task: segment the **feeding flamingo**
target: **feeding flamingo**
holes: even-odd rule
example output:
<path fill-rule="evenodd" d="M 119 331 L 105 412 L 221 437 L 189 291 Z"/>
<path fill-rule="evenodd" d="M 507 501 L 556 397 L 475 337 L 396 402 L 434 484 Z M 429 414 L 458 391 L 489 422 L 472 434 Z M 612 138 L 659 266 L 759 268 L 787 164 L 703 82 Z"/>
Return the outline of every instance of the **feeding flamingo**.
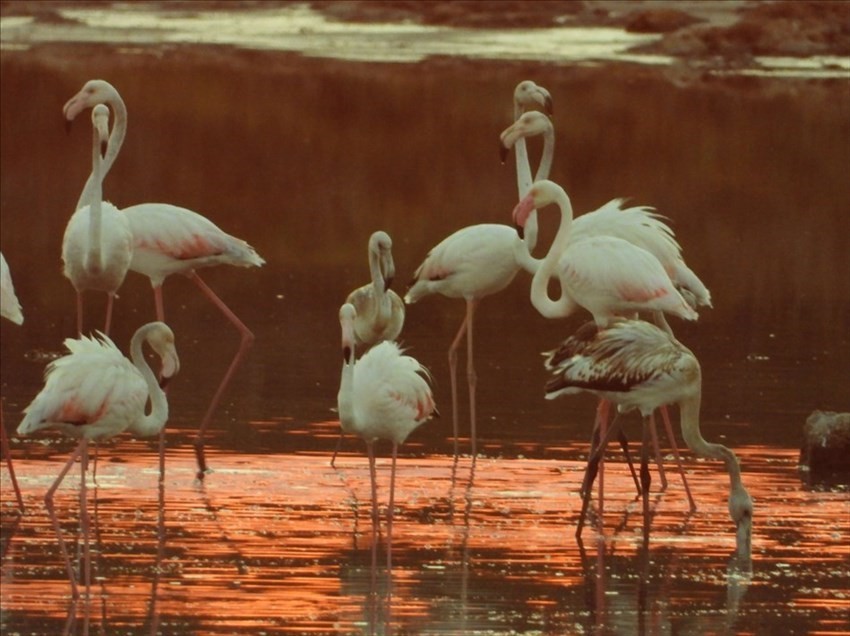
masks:
<path fill-rule="evenodd" d="M 395 275 L 395 269 L 392 253 L 392 240 L 386 232 L 376 231 L 371 235 L 368 245 L 368 254 L 371 282 L 356 289 L 349 294 L 345 302 L 354 305 L 356 312 L 354 331 L 357 347 L 370 347 L 382 341 L 396 341 L 402 329 L 405 315 L 404 301 L 390 288 Z M 345 432 L 341 431 L 338 443 L 330 462 L 333 467 Z"/>
<path fill-rule="evenodd" d="M 201 278 L 196 270 L 222 264 L 244 267 L 259 267 L 265 262 L 247 242 L 227 234 L 206 218 L 192 210 L 164 203 L 145 203 L 132 206 L 124 209 L 133 237 L 134 250 L 129 269 L 149 277 L 153 289 L 157 320 L 164 321 L 162 286 L 168 276 L 177 273 L 187 276 L 235 327 L 240 335 L 240 345 L 213 396 L 201 422 L 194 444 L 198 465 L 197 477 L 202 480 L 208 470 L 204 453 L 204 435 L 229 382 L 254 340 L 254 334 Z M 115 87 L 103 80 L 91 80 L 64 106 L 65 117 L 69 122 L 84 109 L 102 103 L 110 105 L 115 113 L 115 124 L 104 162 L 104 173 L 108 171 L 117 155 L 126 133 L 127 113 L 126 105 Z"/>
<path fill-rule="evenodd" d="M 0 315 L 18 325 L 23 324 L 24 319 L 21 307 L 15 292 L 8 263 L 0 251 Z M 0 406 L 0 428 L 2 453 L 6 463 L 20 512 L 24 513 L 24 505 L 22 495 L 15 474 L 10 454 L 8 437 L 3 422 L 2 409 Z"/>
<path fill-rule="evenodd" d="M 146 341 L 161 359 L 161 375 L 165 381 L 174 376 L 180 369 L 172 330 L 163 322 L 151 322 L 139 328 L 132 337 L 130 345 L 132 364 L 104 333 L 94 337 L 67 338 L 64 343 L 69 353 L 51 362 L 46 369 L 44 386 L 24 412 L 25 416 L 17 430 L 18 435 L 29 435 L 44 428 L 54 428 L 80 441 L 45 496 L 45 503 L 65 561 L 74 598 L 78 597 L 77 585 L 54 509 L 53 497 L 60 484 L 77 459 L 81 460 L 81 523 L 84 540 L 88 546 L 88 525 L 85 475 L 88 451 L 88 440 L 100 440 L 112 437 L 132 427 L 137 434 L 151 436 L 161 432 L 168 418 L 168 405 L 166 396 L 144 356 L 143 345 Z M 147 400 L 151 401 L 151 412 L 146 414 Z M 87 554 L 86 571 L 90 568 Z"/>
<path fill-rule="evenodd" d="M 750 556 L 753 507 L 752 499 L 742 483 L 739 463 L 734 453 L 725 446 L 706 442 L 700 433 L 699 416 L 701 397 L 701 368 L 694 354 L 674 338 L 651 323 L 639 320 L 613 319 L 604 330 L 598 330 L 595 322 L 587 323 L 548 355 L 547 365 L 554 371 L 546 386 L 546 398 L 552 399 L 561 395 L 587 391 L 618 405 L 618 414 L 637 409 L 644 418 L 644 440 L 641 467 L 645 537 L 648 532 L 648 490 L 650 478 L 646 465 L 648 440 L 648 417 L 662 404 L 679 403 L 682 434 L 688 447 L 699 456 L 723 460 L 730 477 L 729 511 L 736 528 L 736 542 L 738 555 L 745 558 Z M 619 425 L 617 418 L 592 454 L 583 486 L 583 505 L 576 533 L 579 538 L 584 524 L 593 480 L 606 443 Z"/>
<path fill-rule="evenodd" d="M 614 199 L 596 210 L 577 217 L 572 223 L 569 241 L 573 242 L 592 236 L 616 236 L 645 249 L 659 260 L 675 285 L 692 306 L 699 305 L 711 306 L 710 292 L 699 278 L 685 263 L 681 255 L 681 249 L 672 230 L 665 222 L 665 218 L 646 206 L 623 208 L 624 199 Z M 541 112 L 531 111 L 526 113 L 501 133 L 500 138 L 504 158 L 509 149 L 528 137 L 542 135 L 544 140 L 541 167 L 545 166 L 547 171 L 538 171 L 538 180 L 548 178 L 548 168 L 553 160 L 555 135 L 552 120 Z M 695 505 L 680 461 L 672 427 L 666 407 L 661 407 L 662 415 L 692 510 Z M 666 478 L 657 443 L 654 416 L 651 422 L 651 430 L 663 488 L 667 485 Z M 608 405 L 603 402 L 599 405 L 597 423 L 593 432 L 597 435 L 600 427 L 604 428 L 607 417 Z M 654 314 L 657 323 L 673 334 L 661 311 Z M 621 432 L 620 443 L 626 451 L 625 437 Z M 535 261 L 535 265 L 538 269 L 541 261 Z"/>
<path fill-rule="evenodd" d="M 377 490 L 374 443 L 378 438 L 392 441 L 392 458 L 387 521 L 387 567 L 391 570 L 391 544 L 394 501 L 395 474 L 398 445 L 404 442 L 410 433 L 437 413 L 431 389 L 427 381 L 429 373 L 416 359 L 403 354 L 397 343 L 384 341 L 370 349 L 359 361 L 355 361 L 356 338 L 355 334 L 356 310 L 353 305 L 346 303 L 340 308 L 339 317 L 342 332 L 343 363 L 338 398 L 338 406 L 341 427 L 346 432 L 358 435 L 366 442 L 369 459 L 372 499 L 372 516 L 374 527 L 378 525 Z"/>
<path fill-rule="evenodd" d="M 67 223 L 62 246 L 63 273 L 72 283 L 76 291 L 77 325 L 78 337 L 83 332 L 83 311 L 82 294 L 86 289 L 107 292 L 107 305 L 104 332 L 109 335 L 114 299 L 117 291 L 122 285 L 131 261 L 133 250 L 133 238 L 127 218 L 112 204 L 102 200 L 103 164 L 101 150 L 107 147 L 109 132 L 109 108 L 99 103 L 92 111 L 93 138 L 92 145 L 92 171 L 89 179 L 91 189 L 87 183 L 76 210 Z"/>
<path fill-rule="evenodd" d="M 448 351 L 452 400 L 454 455 L 458 457 L 457 355 L 461 341 L 466 335 L 467 353 L 467 379 L 470 407 L 470 450 L 473 461 L 477 455 L 476 440 L 476 393 L 477 377 L 474 365 L 474 344 L 473 332 L 474 316 L 478 306 L 483 298 L 501 291 L 509 285 L 522 267 L 533 272 L 531 254 L 536 244 L 536 214 L 529 214 L 528 229 L 524 236 L 525 250 L 518 250 L 514 244 L 519 240 L 508 225 L 486 223 L 465 227 L 451 234 L 431 250 L 416 271 L 404 299 L 406 304 L 412 304 L 431 294 L 438 294 L 451 298 L 464 298 L 466 305 L 465 317 Z M 514 94 L 515 113 L 527 107 L 540 106 L 551 112 L 552 104 L 548 91 L 527 80 L 516 87 Z M 518 186 L 522 189 L 524 176 L 519 176 L 520 168 L 518 158 Z M 526 156 L 522 169 L 530 175 Z"/>

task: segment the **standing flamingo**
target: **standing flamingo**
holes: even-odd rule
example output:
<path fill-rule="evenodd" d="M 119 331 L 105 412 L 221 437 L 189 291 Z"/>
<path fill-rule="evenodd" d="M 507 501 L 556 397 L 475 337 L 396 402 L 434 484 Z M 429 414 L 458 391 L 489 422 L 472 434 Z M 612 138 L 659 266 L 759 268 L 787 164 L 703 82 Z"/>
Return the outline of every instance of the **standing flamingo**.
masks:
<path fill-rule="evenodd" d="M 372 282 L 356 289 L 349 294 L 345 302 L 354 306 L 356 311 L 356 319 L 354 325 L 354 334 L 357 347 L 370 347 L 382 341 L 396 341 L 402 329 L 405 315 L 404 301 L 390 288 L 395 275 L 395 269 L 392 253 L 392 240 L 386 232 L 376 231 L 371 235 L 368 245 L 368 258 Z M 341 430 L 338 442 L 330 463 L 334 465 L 345 432 Z"/>
<path fill-rule="evenodd" d="M 104 332 L 109 335 L 114 298 L 125 277 L 131 261 L 133 250 L 133 239 L 127 217 L 112 204 L 102 200 L 103 164 L 101 149 L 107 147 L 109 111 L 106 105 L 98 104 L 92 111 L 92 121 L 93 127 L 91 189 L 89 194 L 84 193 L 81 197 L 82 204 L 71 217 L 66 227 L 62 247 L 63 273 L 72 283 L 76 291 L 78 336 L 82 334 L 83 324 L 82 292 L 87 289 L 107 292 L 107 306 Z"/>
<path fill-rule="evenodd" d="M 259 267 L 265 262 L 247 242 L 226 233 L 205 217 L 188 209 L 164 203 L 143 203 L 124 209 L 133 237 L 134 252 L 129 269 L 149 277 L 153 289 L 157 321 L 165 320 L 161 286 L 169 275 L 179 273 L 188 277 L 234 326 L 240 334 L 240 345 L 212 398 L 201 422 L 194 444 L 198 465 L 197 479 L 202 480 L 208 470 L 204 453 L 204 436 L 214 413 L 232 377 L 254 340 L 254 334 L 201 278 L 196 270 L 222 264 L 244 267 Z M 104 172 L 108 171 L 117 155 L 126 133 L 127 114 L 126 105 L 115 87 L 103 80 L 89 80 L 79 93 L 70 99 L 64 109 L 66 120 L 70 122 L 84 109 L 102 103 L 110 105 L 115 113 L 115 123 L 104 162 Z"/>
<path fill-rule="evenodd" d="M 736 528 L 736 544 L 739 557 L 750 557 L 753 503 L 741 480 L 740 467 L 735 454 L 725 446 L 707 443 L 700 433 L 701 371 L 699 362 L 692 352 L 667 333 L 650 323 L 640 320 L 614 319 L 605 330 L 597 330 L 595 322 L 587 323 L 548 355 L 547 365 L 554 371 L 546 386 L 546 398 L 552 399 L 562 395 L 586 391 L 617 404 L 619 414 L 638 408 L 644 419 L 644 440 L 641 471 L 643 491 L 644 533 L 648 533 L 648 492 L 650 477 L 646 468 L 648 418 L 655 409 L 664 404 L 679 403 L 682 433 L 688 447 L 698 455 L 723 460 L 730 477 L 729 511 Z M 580 537 L 588 506 L 590 489 L 606 443 L 618 426 L 616 419 L 591 456 L 583 488 L 583 504 L 576 535 Z"/>
<path fill-rule="evenodd" d="M 470 450 L 473 460 L 477 457 L 476 408 L 477 376 L 474 365 L 473 327 L 475 311 L 483 298 L 501 291 L 509 285 L 521 268 L 533 273 L 534 264 L 530 254 L 536 245 L 537 229 L 536 214 L 531 213 L 527 219 L 528 230 L 520 241 L 508 226 L 500 224 L 479 224 L 462 228 L 446 238 L 431 250 L 416 271 L 404 299 L 406 304 L 413 304 L 427 295 L 438 294 L 451 298 L 463 298 L 466 303 L 465 317 L 448 351 L 452 400 L 454 455 L 458 456 L 457 354 L 461 341 L 466 335 L 467 351 L 467 378 L 470 407 Z M 514 93 L 515 114 L 527 107 L 541 106 L 551 113 L 552 103 L 549 92 L 526 79 L 517 86 Z M 527 156 L 517 153 L 518 187 L 522 190 L 526 172 L 528 182 L 530 178 Z M 518 242 L 524 242 L 524 250 L 517 249 Z"/>
<path fill-rule="evenodd" d="M 0 251 L 0 315 L 18 325 L 23 324 L 24 319 L 21 307 L 15 292 L 9 267 L 5 258 Z M 15 474 L 10 453 L 8 437 L 3 423 L 2 410 L 2 405 L 0 405 L 0 444 L 2 448 L 2 453 L 6 463 L 20 512 L 24 513 L 24 505 L 22 495 Z"/>
<path fill-rule="evenodd" d="M 25 416 L 17 430 L 18 435 L 29 435 L 44 428 L 54 428 L 71 437 L 81 440 L 45 496 L 45 503 L 65 561 L 74 598 L 78 597 L 77 585 L 54 509 L 53 497 L 60 484 L 77 459 L 81 460 L 81 523 L 84 540 L 88 546 L 88 524 L 85 475 L 88 451 L 88 439 L 100 440 L 112 437 L 132 427 L 138 434 L 155 435 L 162 430 L 168 418 L 167 399 L 145 358 L 142 347 L 146 341 L 161 359 L 163 379 L 172 378 L 180 369 L 172 330 L 163 322 L 151 322 L 139 328 L 132 337 L 130 347 L 132 363 L 124 357 L 108 336 L 69 338 L 64 343 L 69 353 L 48 365 L 45 374 L 45 385 L 24 412 Z M 89 562 L 87 549 L 86 581 L 90 580 L 88 574 Z M 146 415 L 146 404 L 150 398 L 151 412 Z"/>
<path fill-rule="evenodd" d="M 434 399 L 427 380 L 429 373 L 416 359 L 403 354 L 397 343 L 384 341 L 369 350 L 359 361 L 355 361 L 355 325 L 357 313 L 353 305 L 346 303 L 340 308 L 339 317 L 342 333 L 343 362 L 338 399 L 340 422 L 344 431 L 359 435 L 366 443 L 369 459 L 372 500 L 372 517 L 374 527 L 378 525 L 377 490 L 374 443 L 378 439 L 389 439 L 393 444 L 387 523 L 387 568 L 391 569 L 391 553 L 395 474 L 398 445 L 404 442 L 411 432 L 436 414 Z"/>
<path fill-rule="evenodd" d="M 651 208 L 645 206 L 623 209 L 624 199 L 614 199 L 597 210 L 581 215 L 573 221 L 570 232 L 570 242 L 593 236 L 616 236 L 645 249 L 659 260 L 675 285 L 692 306 L 699 305 L 711 306 L 710 292 L 700 279 L 685 263 L 681 255 L 681 249 L 671 228 L 665 223 L 665 219 Z M 545 142 L 540 165 L 547 170 L 538 170 L 537 180 L 548 178 L 548 169 L 553 160 L 555 135 L 551 119 L 540 112 L 530 110 L 500 134 L 504 158 L 509 149 L 527 137 L 542 135 Z M 667 408 L 662 406 L 661 412 L 692 510 L 695 505 L 681 464 Z M 651 421 L 651 431 L 663 489 L 667 483 L 657 442 L 654 416 Z M 601 401 L 598 411 L 597 423 L 593 433 L 598 434 L 601 421 L 607 419 L 608 404 Z M 655 312 L 655 318 L 658 324 L 672 334 L 662 312 Z M 627 447 L 625 437 L 621 432 L 620 442 L 625 452 Z M 542 261 L 535 261 L 538 268 Z"/>

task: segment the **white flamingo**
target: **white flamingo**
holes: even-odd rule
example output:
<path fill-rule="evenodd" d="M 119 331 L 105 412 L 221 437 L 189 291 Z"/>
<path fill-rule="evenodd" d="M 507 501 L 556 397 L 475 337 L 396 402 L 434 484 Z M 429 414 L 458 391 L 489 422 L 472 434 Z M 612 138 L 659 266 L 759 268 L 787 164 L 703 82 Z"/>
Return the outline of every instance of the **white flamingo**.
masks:
<path fill-rule="evenodd" d="M 404 442 L 411 432 L 436 414 L 435 402 L 428 381 L 428 370 L 412 357 L 405 355 L 395 342 L 384 341 L 370 349 L 358 362 L 355 358 L 356 337 L 355 332 L 356 310 L 352 304 L 345 304 L 340 308 L 339 317 L 342 333 L 343 362 L 338 399 L 338 408 L 343 431 L 362 437 L 366 443 L 369 459 L 372 499 L 372 516 L 374 528 L 378 525 L 377 490 L 374 443 L 378 439 L 390 440 L 393 447 L 387 519 L 387 568 L 391 570 L 391 546 L 395 474 L 398 445 Z"/>
<path fill-rule="evenodd" d="M 416 271 L 404 299 L 407 304 L 412 304 L 429 295 L 438 294 L 451 298 L 463 298 L 466 303 L 465 317 L 448 350 L 452 402 L 454 453 L 458 457 L 457 355 L 461 341 L 466 335 L 467 353 L 467 367 L 466 371 L 470 406 L 470 442 L 472 459 L 477 456 L 476 431 L 476 395 L 477 377 L 474 365 L 474 316 L 481 299 L 507 288 L 521 268 L 534 272 L 533 260 L 530 255 L 536 245 L 537 229 L 536 214 L 531 213 L 527 221 L 527 229 L 521 242 L 507 225 L 486 223 L 465 227 L 447 237 L 431 250 Z M 514 93 L 515 114 L 529 107 L 543 107 L 551 112 L 552 104 L 549 92 L 526 79 L 517 86 Z M 527 156 L 517 152 L 518 187 L 522 190 L 526 171 L 530 180 Z M 524 249 L 520 250 L 514 245 L 524 241 Z"/>
<path fill-rule="evenodd" d="M 81 523 L 85 544 L 88 545 L 88 516 L 85 508 L 86 494 L 85 475 L 89 440 L 100 440 L 112 437 L 132 427 L 137 434 L 151 436 L 161 432 L 168 418 L 168 406 L 166 397 L 144 356 L 143 345 L 146 341 L 161 359 L 163 379 L 170 379 L 180 370 L 172 329 L 162 322 L 151 322 L 139 328 L 132 337 L 130 347 L 132 364 L 105 334 L 65 340 L 64 344 L 69 353 L 51 362 L 46 369 L 44 386 L 24 412 L 25 416 L 17 430 L 18 435 L 29 435 L 46 428 L 53 428 L 80 441 L 45 496 L 45 503 L 65 560 L 73 595 L 78 596 L 77 585 L 54 509 L 53 496 L 67 473 L 79 457 L 81 462 Z M 86 581 L 90 581 L 88 551 L 86 550 Z M 151 402 L 151 412 L 146 414 L 147 400 Z"/>
<path fill-rule="evenodd" d="M 405 315 L 404 301 L 390 288 L 395 275 L 395 269 L 392 253 L 392 242 L 390 237 L 385 231 L 376 231 L 371 235 L 368 245 L 368 254 L 371 282 L 356 289 L 349 294 L 345 302 L 354 306 L 356 311 L 354 330 L 357 347 L 370 347 L 382 341 L 396 341 L 402 329 Z M 336 448 L 329 463 L 334 467 L 344 434 L 341 430 Z"/>
<path fill-rule="evenodd" d="M 24 318 L 21 306 L 15 292 L 8 263 L 0 251 L 0 315 L 17 325 L 23 324 Z M 10 477 L 20 512 L 24 513 L 24 505 L 22 496 L 13 466 L 9 446 L 9 440 L 3 423 L 2 406 L 0 406 L 0 444 Z"/>
<path fill-rule="evenodd" d="M 62 248 L 63 273 L 72 283 L 76 291 L 77 333 L 81 336 L 83 327 L 83 311 L 82 294 L 86 289 L 107 292 L 107 306 L 104 332 L 108 334 L 110 330 L 114 298 L 123 281 L 129 268 L 133 252 L 133 239 L 127 218 L 113 204 L 102 201 L 103 163 L 100 150 L 107 147 L 109 132 L 109 111 L 106 105 L 100 104 L 92 110 L 93 137 L 92 146 L 92 171 L 77 208 L 69 220 L 64 233 Z"/>
<path fill-rule="evenodd" d="M 204 435 L 229 382 L 254 340 L 254 334 L 199 276 L 197 269 L 224 264 L 245 267 L 259 267 L 265 262 L 247 242 L 226 233 L 205 217 L 188 209 L 164 203 L 145 203 L 132 206 L 124 209 L 133 237 L 134 252 L 129 268 L 148 277 L 153 288 L 157 320 L 164 321 L 162 286 L 168 275 L 179 273 L 188 277 L 234 326 L 240 334 L 240 345 L 221 381 L 202 419 L 194 444 L 199 469 L 197 477 L 202 480 L 208 470 L 204 453 Z M 109 104 L 115 113 L 115 123 L 104 162 L 104 172 L 108 171 L 117 155 L 126 133 L 127 113 L 126 105 L 115 87 L 103 80 L 91 80 L 65 105 L 65 118 L 70 121 L 83 110 L 101 103 Z"/>
<path fill-rule="evenodd" d="M 655 409 L 662 405 L 674 403 L 679 404 L 682 433 L 688 447 L 699 456 L 723 460 L 730 477 L 729 511 L 736 528 L 736 542 L 738 555 L 745 558 L 750 556 L 753 507 L 752 499 L 742 483 L 739 463 L 734 453 L 725 446 L 706 442 L 700 433 L 699 416 L 701 397 L 701 368 L 694 354 L 674 338 L 654 325 L 640 320 L 615 319 L 603 330 L 598 330 L 596 323 L 587 323 L 548 355 L 547 365 L 554 371 L 546 386 L 546 397 L 550 400 L 561 395 L 587 391 L 618 405 L 618 413 L 638 409 L 644 419 L 644 438 L 641 472 L 643 488 L 644 533 L 648 533 L 648 490 L 650 478 L 646 465 L 648 441 L 648 418 Z M 619 425 L 616 420 L 592 454 L 583 487 L 583 506 L 575 536 L 580 536 L 588 507 L 590 489 L 606 443 Z"/>

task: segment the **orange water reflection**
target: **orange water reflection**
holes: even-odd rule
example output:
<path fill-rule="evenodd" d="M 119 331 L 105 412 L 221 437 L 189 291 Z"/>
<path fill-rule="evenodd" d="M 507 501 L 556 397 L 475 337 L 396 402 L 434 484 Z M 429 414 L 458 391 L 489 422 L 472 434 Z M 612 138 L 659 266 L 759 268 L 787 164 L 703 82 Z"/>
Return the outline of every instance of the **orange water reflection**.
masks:
<path fill-rule="evenodd" d="M 327 455 L 247 455 L 215 453 L 215 470 L 204 487 L 193 487 L 194 457 L 190 449 L 169 451 L 164 497 L 166 538 L 158 577 L 156 573 L 158 511 L 156 457 L 132 441 L 102 451 L 97 490 L 98 544 L 91 604 L 77 603 L 71 633 L 84 633 L 86 613 L 92 629 L 121 629 L 121 633 L 450 633 L 478 629 L 569 631 L 639 627 L 644 634 L 693 629 L 698 624 L 718 633 L 731 629 L 756 632 L 770 624 L 828 631 L 846 619 L 850 501 L 846 493 L 806 491 L 796 472 L 796 453 L 761 447 L 739 448 L 746 483 L 756 502 L 752 573 L 730 561 L 735 541 L 725 504 L 727 479 L 719 463 L 687 460 L 688 476 L 699 510 L 690 516 L 681 483 L 671 478 L 667 493 L 652 493 L 654 517 L 649 549 L 642 548 L 640 511 L 625 464 L 609 461 L 604 535 L 587 532 L 583 547 L 573 540 L 584 447 L 571 447 L 572 460 L 479 459 L 469 488 L 470 459 L 460 460 L 454 483 L 452 459 L 440 456 L 406 457 L 399 464 L 393 572 L 371 566 L 372 535 L 367 462 L 356 454 L 340 457 L 337 471 L 329 467 Z M 3 568 L 3 630 L 12 633 L 60 633 L 70 607 L 61 559 L 40 499 L 62 457 L 58 456 L 18 461 L 28 512 L 12 538 Z M 75 487 L 63 487 L 57 499 L 64 530 L 73 535 L 76 511 Z M 380 498 L 386 494 L 387 462 L 379 462 Z M 11 528 L 12 512 L 5 511 L 4 534 Z"/>

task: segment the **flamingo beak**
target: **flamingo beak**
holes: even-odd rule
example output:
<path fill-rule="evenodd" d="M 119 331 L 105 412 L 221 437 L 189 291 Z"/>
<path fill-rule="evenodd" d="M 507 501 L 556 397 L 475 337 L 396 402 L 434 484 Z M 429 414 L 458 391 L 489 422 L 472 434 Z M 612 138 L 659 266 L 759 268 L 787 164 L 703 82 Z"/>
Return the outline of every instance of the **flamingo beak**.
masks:
<path fill-rule="evenodd" d="M 545 110 L 548 115 L 553 115 L 553 103 L 550 95 L 546 94 L 544 98 L 544 106 Z"/>
<path fill-rule="evenodd" d="M 346 345 L 343 348 L 343 359 L 344 363 L 349 363 L 353 356 L 353 350 L 350 346 Z"/>
<path fill-rule="evenodd" d="M 510 150 L 501 140 L 500 142 L 500 160 L 502 165 L 505 165 Z"/>
<path fill-rule="evenodd" d="M 534 196 L 530 193 L 522 198 L 515 207 L 512 213 L 514 223 L 520 238 L 524 238 L 524 226 L 531 212 L 534 208 Z"/>

